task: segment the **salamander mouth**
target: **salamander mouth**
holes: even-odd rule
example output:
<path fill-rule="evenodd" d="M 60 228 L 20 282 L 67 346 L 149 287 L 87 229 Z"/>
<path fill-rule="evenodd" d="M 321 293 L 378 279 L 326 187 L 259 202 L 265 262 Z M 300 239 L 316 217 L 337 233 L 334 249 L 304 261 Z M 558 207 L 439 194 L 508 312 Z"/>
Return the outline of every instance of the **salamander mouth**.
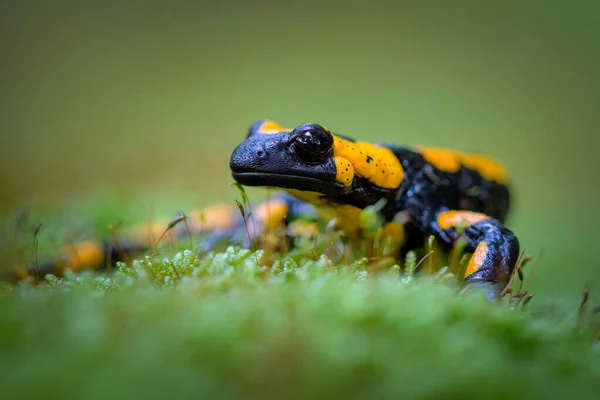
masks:
<path fill-rule="evenodd" d="M 232 172 L 232 176 L 239 184 L 247 186 L 258 186 L 273 187 L 285 189 L 293 189 L 303 191 L 316 192 L 330 196 L 334 196 L 343 194 L 347 192 L 347 188 L 342 184 L 338 182 L 330 182 L 321 180 L 311 177 L 285 174 L 269 173 L 245 172 Z"/>

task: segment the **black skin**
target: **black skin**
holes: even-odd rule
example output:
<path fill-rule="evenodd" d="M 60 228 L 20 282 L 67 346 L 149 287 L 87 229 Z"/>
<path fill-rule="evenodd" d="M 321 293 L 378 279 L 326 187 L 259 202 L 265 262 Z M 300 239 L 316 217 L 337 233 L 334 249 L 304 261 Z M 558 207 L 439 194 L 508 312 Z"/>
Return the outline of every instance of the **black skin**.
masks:
<path fill-rule="evenodd" d="M 315 124 L 303 124 L 292 131 L 265 135 L 257 132 L 258 123 L 251 127 L 247 140 L 240 144 L 233 152 L 230 161 L 233 178 L 242 185 L 275 187 L 320 193 L 322 201 L 330 205 L 347 204 L 362 208 L 374 204 L 382 198 L 387 199 L 387 204 L 381 212 L 386 221 L 391 221 L 400 211 L 409 216 L 404 230 L 409 235 L 405 250 L 422 245 L 426 236 L 433 235 L 449 250 L 461 236 L 466 242 L 466 252 L 474 252 L 480 242 L 486 241 L 488 249 L 483 264 L 478 270 L 465 278 L 466 285 L 485 288 L 491 300 L 496 299 L 507 283 L 519 257 L 519 242 L 513 233 L 503 225 L 508 212 L 510 200 L 509 191 L 506 186 L 484 178 L 477 171 L 464 167 L 455 173 L 445 172 L 436 168 L 417 152 L 402 146 L 379 144 L 390 149 L 399 160 L 404 170 L 404 179 L 397 189 L 380 188 L 363 179 L 355 177 L 350 187 L 346 188 L 335 180 L 335 165 L 332 161 L 330 149 L 332 141 L 327 139 L 332 134 L 322 126 Z M 489 218 L 469 226 L 459 233 L 455 227 L 443 229 L 438 225 L 437 218 L 440 213 L 449 210 L 472 211 L 487 214 Z M 313 141 L 310 147 L 312 158 L 307 159 L 301 150 L 305 145 L 307 137 Z M 288 197 L 291 206 L 299 200 Z M 304 138 L 298 145 L 298 137 Z"/>

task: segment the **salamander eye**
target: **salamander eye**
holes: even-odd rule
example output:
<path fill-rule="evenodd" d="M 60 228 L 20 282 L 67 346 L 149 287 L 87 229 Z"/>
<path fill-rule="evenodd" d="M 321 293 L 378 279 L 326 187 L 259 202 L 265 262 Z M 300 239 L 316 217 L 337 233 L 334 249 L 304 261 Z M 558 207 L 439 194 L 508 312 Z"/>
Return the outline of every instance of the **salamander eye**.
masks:
<path fill-rule="evenodd" d="M 316 124 L 305 124 L 296 128 L 292 133 L 292 148 L 295 154 L 303 161 L 313 163 L 324 162 L 333 154 L 333 137 L 330 132 L 321 126 Z"/>

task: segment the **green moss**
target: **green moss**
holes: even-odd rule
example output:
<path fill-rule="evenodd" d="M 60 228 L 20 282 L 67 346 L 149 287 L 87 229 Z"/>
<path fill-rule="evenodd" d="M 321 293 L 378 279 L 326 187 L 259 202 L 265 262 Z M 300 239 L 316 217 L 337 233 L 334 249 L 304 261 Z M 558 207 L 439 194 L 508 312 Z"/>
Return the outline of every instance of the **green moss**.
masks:
<path fill-rule="evenodd" d="M 593 394 L 600 378 L 600 354 L 593 350 L 589 334 L 575 332 L 572 313 L 536 316 L 507 306 L 490 304 L 476 293 L 459 296 L 454 286 L 439 283 L 439 276 L 403 279 L 395 266 L 375 274 L 368 271 L 363 260 L 347 266 L 334 265 L 325 257 L 315 260 L 278 259 L 273 268 L 260 266 L 262 254 L 230 247 L 223 253 L 211 253 L 199 260 L 192 252 L 181 252 L 172 257 L 148 257 L 117 268 L 111 275 L 69 274 L 61 279 L 48 276 L 46 285 L 34 287 L 24 284 L 3 290 L 0 303 L 0 381 L 4 398 L 48 397 L 79 398 L 185 397 L 252 398 L 374 397 L 407 398 L 487 398 L 517 395 L 532 398 Z"/>

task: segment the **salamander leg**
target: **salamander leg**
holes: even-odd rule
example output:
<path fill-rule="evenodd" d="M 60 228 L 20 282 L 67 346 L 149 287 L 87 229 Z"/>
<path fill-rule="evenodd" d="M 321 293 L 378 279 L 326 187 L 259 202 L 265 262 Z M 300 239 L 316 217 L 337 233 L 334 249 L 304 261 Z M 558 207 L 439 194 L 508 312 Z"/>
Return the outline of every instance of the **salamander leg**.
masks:
<path fill-rule="evenodd" d="M 497 220 L 484 214 L 466 211 L 442 210 L 436 214 L 436 218 L 431 225 L 434 234 L 449 245 L 454 245 L 459 238 L 466 239 L 466 251 L 473 253 L 465 272 L 464 279 L 465 285 L 470 288 L 479 288 L 484 289 L 491 301 L 498 300 L 500 292 L 504 289 L 518 260 L 519 252 L 519 243 L 514 234 Z"/>

